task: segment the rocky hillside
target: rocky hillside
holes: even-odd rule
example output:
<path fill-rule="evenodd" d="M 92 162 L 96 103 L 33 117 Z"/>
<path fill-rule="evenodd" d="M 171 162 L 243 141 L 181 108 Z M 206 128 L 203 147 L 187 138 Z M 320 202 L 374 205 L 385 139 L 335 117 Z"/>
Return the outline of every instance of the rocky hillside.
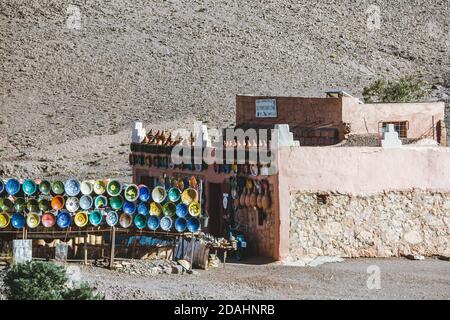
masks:
<path fill-rule="evenodd" d="M 143 120 L 147 127 L 151 125 L 166 127 L 187 126 L 193 119 L 201 119 L 211 125 L 232 125 L 234 117 L 234 98 L 236 93 L 322 96 L 325 89 L 341 88 L 360 97 L 362 87 L 379 77 L 394 78 L 406 74 L 416 74 L 435 86 L 430 99 L 447 98 L 450 75 L 450 5 L 448 1 L 433 0 L 359 0 L 352 3 L 334 0 L 289 1 L 285 0 L 256 1 L 238 0 L 213 1 L 203 0 L 109 0 L 1 0 L 0 8 L 0 175 L 17 174 L 31 175 L 43 172 L 58 175 L 57 171 L 87 166 L 83 174 L 94 174 L 114 161 L 125 164 L 113 169 L 119 173 L 126 169 L 126 152 L 131 122 L 135 119 Z"/>

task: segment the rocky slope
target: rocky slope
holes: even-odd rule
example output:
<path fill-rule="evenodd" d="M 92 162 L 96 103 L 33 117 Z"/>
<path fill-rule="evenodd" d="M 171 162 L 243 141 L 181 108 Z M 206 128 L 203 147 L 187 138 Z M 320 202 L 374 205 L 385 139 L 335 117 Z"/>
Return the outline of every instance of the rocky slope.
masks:
<path fill-rule="evenodd" d="M 435 86 L 430 99 L 447 98 L 450 75 L 450 10 L 448 1 L 430 0 L 369 1 L 363 0 L 348 2 L 328 0 L 303 2 L 280 0 L 274 1 L 146 0 L 74 0 L 70 1 L 30 0 L 1 0 L 0 9 L 0 176 L 54 176 L 75 174 L 81 177 L 99 175 L 129 175 L 126 153 L 131 123 L 136 119 L 143 120 L 147 127 L 153 126 L 166 127 L 189 126 L 194 119 L 200 119 L 212 126 L 232 125 L 234 117 L 234 98 L 236 93 L 321 96 L 327 88 L 342 88 L 359 96 L 364 85 L 381 76 L 393 78 L 406 74 L 416 74 Z M 379 29 L 374 9 L 370 5 L 377 5 L 380 13 Z"/>

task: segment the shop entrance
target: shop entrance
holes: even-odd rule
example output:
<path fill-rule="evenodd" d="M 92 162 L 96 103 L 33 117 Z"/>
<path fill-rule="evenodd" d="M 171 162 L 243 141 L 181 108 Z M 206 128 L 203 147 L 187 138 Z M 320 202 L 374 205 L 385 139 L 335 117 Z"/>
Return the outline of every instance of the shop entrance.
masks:
<path fill-rule="evenodd" d="M 222 224 L 222 197 L 221 184 L 215 183 L 208 183 L 208 195 L 209 213 L 208 211 L 209 217 L 209 224 L 208 228 L 210 233 L 214 236 L 219 237 L 223 236 L 224 231 Z"/>

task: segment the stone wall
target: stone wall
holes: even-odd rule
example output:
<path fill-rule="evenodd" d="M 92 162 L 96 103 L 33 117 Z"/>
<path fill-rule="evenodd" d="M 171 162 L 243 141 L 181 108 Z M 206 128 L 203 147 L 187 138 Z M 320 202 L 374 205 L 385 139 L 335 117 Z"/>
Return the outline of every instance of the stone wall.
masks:
<path fill-rule="evenodd" d="M 293 260 L 311 258 L 318 256 L 365 257 L 384 257 L 399 256 L 408 254 L 433 255 L 450 255 L 450 192 L 435 192 L 411 189 L 407 191 L 394 191 L 355 195 L 339 193 L 290 192 L 290 205 L 289 255 Z"/>

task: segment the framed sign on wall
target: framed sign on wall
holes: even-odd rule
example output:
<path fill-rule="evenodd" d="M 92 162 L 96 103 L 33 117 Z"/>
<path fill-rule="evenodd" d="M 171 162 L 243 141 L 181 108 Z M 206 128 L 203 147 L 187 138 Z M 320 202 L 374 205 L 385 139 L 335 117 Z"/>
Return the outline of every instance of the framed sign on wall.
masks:
<path fill-rule="evenodd" d="M 276 99 L 257 99 L 256 102 L 256 117 L 259 118 L 276 118 L 277 116 L 277 108 Z"/>

